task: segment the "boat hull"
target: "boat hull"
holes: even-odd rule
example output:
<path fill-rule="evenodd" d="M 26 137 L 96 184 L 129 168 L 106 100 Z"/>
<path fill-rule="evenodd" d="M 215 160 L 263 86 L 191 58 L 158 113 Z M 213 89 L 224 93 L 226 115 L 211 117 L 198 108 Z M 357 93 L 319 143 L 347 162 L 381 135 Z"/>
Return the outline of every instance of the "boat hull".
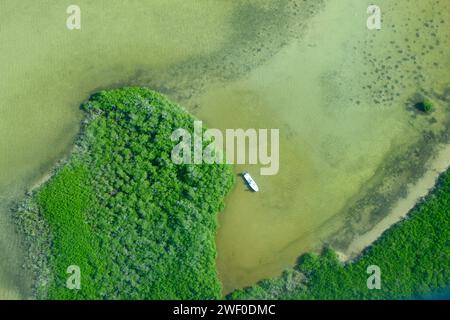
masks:
<path fill-rule="evenodd" d="M 244 173 L 242 176 L 248 186 L 252 191 L 257 192 L 259 191 L 259 187 L 250 175 L 249 173 Z"/>

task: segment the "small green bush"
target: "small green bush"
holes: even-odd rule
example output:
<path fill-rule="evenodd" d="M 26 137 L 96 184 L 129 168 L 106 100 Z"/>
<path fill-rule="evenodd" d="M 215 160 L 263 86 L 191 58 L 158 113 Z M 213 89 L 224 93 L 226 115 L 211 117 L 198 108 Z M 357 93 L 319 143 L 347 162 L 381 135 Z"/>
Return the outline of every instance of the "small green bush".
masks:
<path fill-rule="evenodd" d="M 419 110 L 426 113 L 429 113 L 434 110 L 433 109 L 434 107 L 432 101 L 428 99 L 426 99 L 423 101 L 418 103 L 416 106 Z"/>

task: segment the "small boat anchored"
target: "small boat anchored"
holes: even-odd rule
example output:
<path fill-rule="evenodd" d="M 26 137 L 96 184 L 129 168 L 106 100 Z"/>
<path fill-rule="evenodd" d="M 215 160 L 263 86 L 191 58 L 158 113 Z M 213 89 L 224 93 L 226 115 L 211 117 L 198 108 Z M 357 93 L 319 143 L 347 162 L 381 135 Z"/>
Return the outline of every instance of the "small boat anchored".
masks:
<path fill-rule="evenodd" d="M 246 182 L 250 189 L 254 191 L 254 192 L 258 192 L 259 191 L 259 187 L 258 186 L 251 176 L 248 172 L 244 172 L 242 175 L 243 178 Z"/>

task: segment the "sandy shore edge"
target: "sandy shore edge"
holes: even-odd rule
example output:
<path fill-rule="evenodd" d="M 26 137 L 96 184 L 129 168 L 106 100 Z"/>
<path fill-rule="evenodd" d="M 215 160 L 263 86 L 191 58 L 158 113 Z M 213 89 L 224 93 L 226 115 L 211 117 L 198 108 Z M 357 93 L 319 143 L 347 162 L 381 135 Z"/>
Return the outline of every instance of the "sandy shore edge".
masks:
<path fill-rule="evenodd" d="M 387 215 L 369 231 L 354 238 L 349 245 L 346 250 L 337 252 L 338 258 L 343 262 L 347 262 L 355 258 L 382 236 L 382 234 L 394 225 L 407 217 L 410 212 L 422 198 L 426 196 L 435 186 L 440 175 L 448 169 L 450 165 L 450 144 L 446 145 L 441 145 L 439 151 L 433 158 L 429 160 L 426 166 L 427 170 L 423 177 L 414 183 L 407 186 L 408 190 L 406 198 L 402 198 L 397 201 Z"/>

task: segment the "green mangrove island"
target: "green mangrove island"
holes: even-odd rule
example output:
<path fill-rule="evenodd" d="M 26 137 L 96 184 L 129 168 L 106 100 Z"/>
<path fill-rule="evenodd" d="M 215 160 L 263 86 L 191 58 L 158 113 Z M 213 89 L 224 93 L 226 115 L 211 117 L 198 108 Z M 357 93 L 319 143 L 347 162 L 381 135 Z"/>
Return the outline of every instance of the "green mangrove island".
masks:
<path fill-rule="evenodd" d="M 82 105 L 85 115 L 78 138 L 69 157 L 60 162 L 49 180 L 30 193 L 17 210 L 17 222 L 24 234 L 29 253 L 25 267 L 33 272 L 34 298 L 42 299 L 222 299 L 222 286 L 217 274 L 215 235 L 218 227 L 217 215 L 224 207 L 224 198 L 234 183 L 234 174 L 231 166 L 218 164 L 210 165 L 174 164 L 171 160 L 171 153 L 174 143 L 168 138 L 176 128 L 193 129 L 194 117 L 162 95 L 148 89 L 135 87 L 103 91 L 94 95 Z M 402 221 L 387 231 L 355 260 L 347 263 L 340 262 L 332 248 L 326 248 L 321 255 L 303 254 L 294 268 L 287 270 L 279 277 L 262 281 L 252 287 L 236 290 L 225 297 L 229 299 L 396 299 L 425 295 L 450 286 L 450 170 L 442 175 L 433 191 Z M 383 270 L 381 290 L 367 290 L 367 269 L 371 265 L 377 265 Z M 67 289 L 68 267 L 77 265 L 81 272 L 81 287 L 77 290 Z"/>
<path fill-rule="evenodd" d="M 221 286 L 218 280 L 215 263 L 216 253 L 214 237 L 217 227 L 217 214 L 223 206 L 224 197 L 232 185 L 234 177 L 231 168 L 225 165 L 175 165 L 170 158 L 173 144 L 169 138 L 172 132 L 179 127 L 193 130 L 194 117 L 159 94 L 144 88 L 126 88 L 97 93 L 81 106 L 86 114 L 78 139 L 69 159 L 58 167 L 53 177 L 20 206 L 18 218 L 30 247 L 29 266 L 34 272 L 36 298 L 63 299 L 200 299 L 221 298 Z M 81 290 L 66 289 L 67 267 L 77 265 L 81 272 Z"/>

